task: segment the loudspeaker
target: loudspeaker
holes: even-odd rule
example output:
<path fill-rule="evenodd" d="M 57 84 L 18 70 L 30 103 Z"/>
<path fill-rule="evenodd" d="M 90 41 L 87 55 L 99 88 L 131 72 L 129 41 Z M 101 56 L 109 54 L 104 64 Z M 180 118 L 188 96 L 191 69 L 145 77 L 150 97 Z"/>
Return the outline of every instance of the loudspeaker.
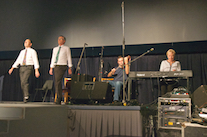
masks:
<path fill-rule="evenodd" d="M 207 126 L 202 125 L 193 123 L 185 123 L 182 125 L 186 128 L 182 128 L 184 129 L 184 133 L 185 137 L 205 137 L 207 134 Z"/>
<path fill-rule="evenodd" d="M 199 87 L 193 92 L 192 97 L 193 104 L 199 106 L 197 107 L 202 107 L 200 106 L 204 107 L 205 106 L 201 106 L 204 105 L 207 101 L 207 85 L 202 85 Z"/>
<path fill-rule="evenodd" d="M 83 102 L 87 102 L 91 100 L 95 101 L 104 102 L 112 102 L 112 95 L 111 85 L 110 85 L 106 82 L 75 82 L 77 81 L 73 82 L 71 86 L 70 99 L 73 101 L 79 102 L 79 101 Z"/>

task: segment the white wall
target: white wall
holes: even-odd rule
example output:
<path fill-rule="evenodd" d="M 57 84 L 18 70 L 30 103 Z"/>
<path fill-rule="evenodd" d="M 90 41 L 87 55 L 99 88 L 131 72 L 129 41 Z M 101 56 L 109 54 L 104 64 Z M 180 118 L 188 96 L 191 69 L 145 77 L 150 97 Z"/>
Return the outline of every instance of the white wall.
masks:
<path fill-rule="evenodd" d="M 1 33 L 0 42 L 0 51 L 11 50 L 18 50 L 22 48 L 24 39 L 28 37 L 33 40 L 33 45 L 35 49 L 50 49 L 57 45 L 57 38 L 60 34 L 66 36 L 67 40 L 66 45 L 73 47 L 83 47 L 84 43 L 88 43 L 89 46 L 99 46 L 122 45 L 122 11 L 121 6 L 122 0 L 92 0 L 88 1 L 84 0 L 60 0 L 62 1 L 54 0 L 6 0 L 0 1 L 1 12 L 0 13 L 0 35 Z M 207 0 L 125 0 L 125 32 L 126 44 L 140 44 L 177 42 L 194 41 L 207 40 L 207 12 L 206 8 L 207 4 Z"/>

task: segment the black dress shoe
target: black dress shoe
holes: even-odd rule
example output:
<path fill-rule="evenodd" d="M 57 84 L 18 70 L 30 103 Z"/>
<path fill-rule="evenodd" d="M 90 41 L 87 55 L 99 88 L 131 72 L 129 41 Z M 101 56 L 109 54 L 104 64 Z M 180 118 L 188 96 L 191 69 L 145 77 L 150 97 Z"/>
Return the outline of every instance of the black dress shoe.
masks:
<path fill-rule="evenodd" d="M 27 103 L 29 98 L 30 97 L 24 97 L 24 103 Z"/>
<path fill-rule="evenodd" d="M 61 105 L 61 101 L 56 101 L 55 104 L 60 105 Z"/>
<path fill-rule="evenodd" d="M 123 103 L 117 100 L 116 99 L 113 103 L 113 105 L 117 106 L 121 106 L 122 104 Z"/>
<path fill-rule="evenodd" d="M 113 102 L 116 103 L 120 101 L 116 100 Z"/>

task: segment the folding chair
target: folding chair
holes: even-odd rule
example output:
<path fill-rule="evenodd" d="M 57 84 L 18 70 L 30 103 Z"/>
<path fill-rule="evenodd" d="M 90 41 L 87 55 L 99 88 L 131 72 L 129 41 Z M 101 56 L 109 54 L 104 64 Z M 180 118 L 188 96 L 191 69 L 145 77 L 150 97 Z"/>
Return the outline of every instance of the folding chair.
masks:
<path fill-rule="evenodd" d="M 46 80 L 46 81 L 43 86 L 44 87 L 35 89 L 36 91 L 34 97 L 34 101 L 36 96 L 36 95 L 38 91 L 40 91 L 45 92 L 43 99 L 43 103 L 45 101 L 47 93 L 49 92 L 47 91 L 51 91 L 51 95 L 53 92 L 52 90 L 53 86 L 53 80 Z"/>

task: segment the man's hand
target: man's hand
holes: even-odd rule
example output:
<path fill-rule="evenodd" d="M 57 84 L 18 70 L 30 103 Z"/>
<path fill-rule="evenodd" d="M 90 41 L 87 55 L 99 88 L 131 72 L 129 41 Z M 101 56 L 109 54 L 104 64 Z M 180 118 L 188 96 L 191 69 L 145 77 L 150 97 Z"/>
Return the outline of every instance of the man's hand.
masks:
<path fill-rule="evenodd" d="M 70 67 L 68 70 L 68 74 L 71 75 L 72 73 L 72 69 Z"/>
<path fill-rule="evenodd" d="M 124 61 L 126 65 L 131 59 L 131 56 L 129 55 L 125 57 L 124 56 Z"/>
<path fill-rule="evenodd" d="M 8 73 L 10 74 L 8 75 L 11 75 L 13 71 L 14 68 L 12 67 L 13 68 L 9 69 Z"/>
<path fill-rule="evenodd" d="M 53 68 L 50 68 L 49 73 L 51 75 L 53 75 Z"/>
<path fill-rule="evenodd" d="M 114 67 L 111 71 L 111 73 L 113 76 L 116 70 Z"/>
<path fill-rule="evenodd" d="M 35 76 L 37 79 L 40 75 L 39 70 L 37 69 L 35 69 Z"/>

